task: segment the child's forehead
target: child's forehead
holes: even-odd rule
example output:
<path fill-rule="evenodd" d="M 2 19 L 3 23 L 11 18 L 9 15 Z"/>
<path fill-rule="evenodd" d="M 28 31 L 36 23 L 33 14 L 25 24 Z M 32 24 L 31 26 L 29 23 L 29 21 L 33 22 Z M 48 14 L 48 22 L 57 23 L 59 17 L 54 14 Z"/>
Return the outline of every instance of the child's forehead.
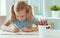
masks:
<path fill-rule="evenodd" d="M 15 9 L 15 13 L 26 13 L 26 10 L 24 8 L 23 10 L 17 11 Z"/>
<path fill-rule="evenodd" d="M 15 12 L 16 15 L 26 15 L 26 12 L 24 11 L 18 11 L 20 12 Z"/>

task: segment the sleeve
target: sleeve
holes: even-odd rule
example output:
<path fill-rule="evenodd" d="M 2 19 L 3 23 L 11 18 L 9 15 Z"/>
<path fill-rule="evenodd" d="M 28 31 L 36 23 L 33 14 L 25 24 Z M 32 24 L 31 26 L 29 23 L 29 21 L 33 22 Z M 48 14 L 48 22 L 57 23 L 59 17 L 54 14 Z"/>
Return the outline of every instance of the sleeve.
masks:
<path fill-rule="evenodd" d="M 38 22 L 38 18 L 34 17 L 33 16 L 32 22 L 34 23 Z"/>
<path fill-rule="evenodd" d="M 14 23 L 11 23 L 9 27 L 10 29 L 15 27 Z"/>

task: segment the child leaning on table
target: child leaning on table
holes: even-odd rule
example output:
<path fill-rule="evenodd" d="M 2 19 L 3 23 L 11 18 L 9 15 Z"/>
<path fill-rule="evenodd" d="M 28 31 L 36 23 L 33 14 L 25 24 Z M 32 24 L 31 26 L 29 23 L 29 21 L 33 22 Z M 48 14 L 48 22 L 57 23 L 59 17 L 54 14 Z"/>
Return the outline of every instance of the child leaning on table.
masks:
<path fill-rule="evenodd" d="M 30 31 L 29 32 L 33 31 L 37 31 L 38 29 L 36 25 L 36 27 L 32 27 L 32 25 L 33 23 L 37 25 L 43 23 L 43 22 L 38 21 L 37 18 L 34 17 L 32 13 L 32 7 L 24 2 L 25 1 L 20 1 L 18 2 L 13 5 L 12 4 L 11 11 L 11 19 L 6 21 L 1 27 L 1 29 L 5 31 L 16 32 L 20 31 L 20 29 L 25 32 L 26 32 Z M 11 24 L 14 26 L 15 27 L 10 29 L 9 26 Z M 13 23 L 14 24 L 12 24 L 12 23 Z"/>

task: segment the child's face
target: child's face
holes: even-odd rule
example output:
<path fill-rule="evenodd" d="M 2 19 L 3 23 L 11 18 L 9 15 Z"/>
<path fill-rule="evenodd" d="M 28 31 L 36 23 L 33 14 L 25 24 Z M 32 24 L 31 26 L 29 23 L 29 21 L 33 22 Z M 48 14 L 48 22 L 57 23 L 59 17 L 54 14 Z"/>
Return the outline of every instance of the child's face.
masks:
<path fill-rule="evenodd" d="M 26 18 L 26 10 L 21 10 L 21 11 L 14 13 L 16 14 L 16 18 L 20 21 L 24 21 Z"/>

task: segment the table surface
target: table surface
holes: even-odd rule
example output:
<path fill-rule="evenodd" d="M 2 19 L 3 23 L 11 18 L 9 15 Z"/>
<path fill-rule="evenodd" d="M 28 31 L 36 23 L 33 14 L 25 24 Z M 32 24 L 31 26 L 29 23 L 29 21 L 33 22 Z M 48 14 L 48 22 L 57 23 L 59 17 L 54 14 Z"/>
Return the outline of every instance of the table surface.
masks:
<path fill-rule="evenodd" d="M 19 37 L 24 38 L 60 38 L 60 30 L 49 30 L 46 34 L 45 36 L 40 36 L 42 35 L 38 33 L 40 32 L 24 32 L 14 33 L 8 32 L 4 32 L 0 30 L 0 35 L 1 37 L 0 38 L 13 38 L 11 37 L 16 38 L 21 38 Z"/>

